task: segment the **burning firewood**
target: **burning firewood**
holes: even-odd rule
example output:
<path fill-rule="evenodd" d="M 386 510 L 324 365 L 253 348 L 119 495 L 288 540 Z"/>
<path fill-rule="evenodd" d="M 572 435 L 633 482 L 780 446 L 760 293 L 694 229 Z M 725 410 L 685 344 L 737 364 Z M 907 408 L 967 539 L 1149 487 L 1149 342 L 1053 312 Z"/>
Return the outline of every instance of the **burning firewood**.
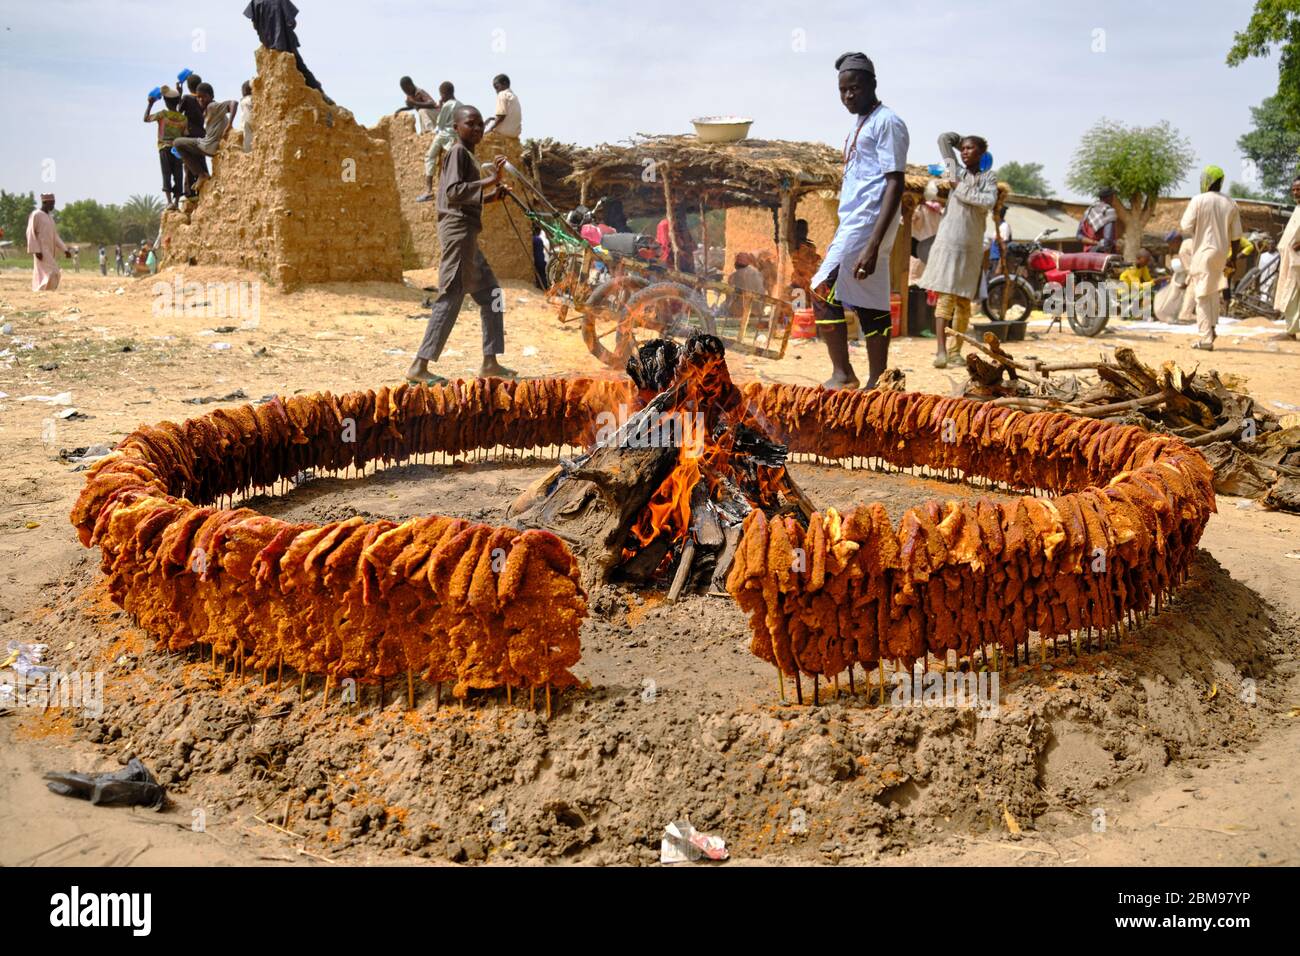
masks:
<path fill-rule="evenodd" d="M 627 371 L 643 404 L 628 420 L 586 454 L 560 467 L 516 504 L 516 517 L 522 526 L 546 528 L 559 534 L 583 555 L 587 583 L 601 583 L 619 576 L 640 582 L 671 572 L 669 599 L 674 600 L 694 582 L 708 583 L 732 528 L 738 528 L 753 508 L 775 513 L 784 508 L 795 510 L 805 522 L 814 509 L 785 470 L 786 447 L 768 436 L 729 375 L 721 339 L 697 333 L 680 346 L 671 340 L 648 341 L 628 360 Z"/>

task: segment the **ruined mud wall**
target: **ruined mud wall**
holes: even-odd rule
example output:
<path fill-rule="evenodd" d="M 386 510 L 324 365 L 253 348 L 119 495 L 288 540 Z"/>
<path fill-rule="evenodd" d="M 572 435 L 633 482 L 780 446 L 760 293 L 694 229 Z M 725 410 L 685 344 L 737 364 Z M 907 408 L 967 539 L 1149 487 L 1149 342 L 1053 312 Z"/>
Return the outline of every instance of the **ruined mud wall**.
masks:
<path fill-rule="evenodd" d="M 774 216 L 770 210 L 753 207 L 737 207 L 726 210 L 725 240 L 726 246 L 726 272 L 730 272 L 737 252 L 759 253 L 768 249 L 775 255 L 776 249 Z M 809 236 L 820 254 L 824 254 L 833 236 L 838 222 L 837 214 L 838 198 L 833 192 L 828 199 L 815 192 L 801 196 L 796 207 L 796 216 L 809 222 Z"/>
<path fill-rule="evenodd" d="M 291 55 L 260 48 L 256 51 L 257 75 L 253 82 L 253 114 L 256 130 L 252 152 L 243 153 L 241 133 L 232 131 L 211 163 L 213 175 L 203 189 L 197 206 L 186 216 L 167 217 L 164 265 L 224 265 L 258 272 L 287 291 L 316 281 L 401 281 L 401 223 L 397 187 L 387 142 L 373 137 L 345 108 L 327 105 L 318 91 L 306 88 Z M 238 89 L 221 90 L 217 97 L 238 99 Z"/>
<path fill-rule="evenodd" d="M 436 203 L 432 201 L 421 203 L 415 201 L 425 190 L 424 157 L 433 133 L 416 134 L 414 113 L 407 112 L 384 117 L 370 130 L 371 134 L 387 142 L 398 192 L 400 215 L 400 245 L 402 266 L 406 269 L 422 269 L 434 266 L 439 262 L 439 247 L 436 228 Z"/>
<path fill-rule="evenodd" d="M 388 143 L 395 177 L 400 196 L 402 264 L 407 270 L 437 267 L 440 257 L 436 225 L 436 202 L 417 203 L 415 199 L 425 191 L 424 157 L 434 133 L 416 133 L 414 115 L 410 112 L 383 117 L 370 132 Z M 511 206 L 509 216 L 513 219 L 514 231 L 504 205 L 492 204 L 484 210 L 480 247 L 498 278 L 532 281 L 531 229 L 519 208 Z M 518 139 L 489 134 L 475 151 L 481 164 L 498 155 L 506 155 L 513 165 L 522 169 L 522 150 Z"/>

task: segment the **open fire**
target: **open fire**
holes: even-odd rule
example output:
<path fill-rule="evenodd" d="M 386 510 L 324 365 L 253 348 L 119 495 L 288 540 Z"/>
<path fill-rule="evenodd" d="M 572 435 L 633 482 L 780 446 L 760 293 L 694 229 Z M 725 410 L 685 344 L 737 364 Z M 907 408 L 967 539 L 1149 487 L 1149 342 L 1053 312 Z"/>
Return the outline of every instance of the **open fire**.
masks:
<path fill-rule="evenodd" d="M 732 559 L 745 517 L 756 507 L 769 515 L 795 511 L 806 521 L 812 509 L 785 469 L 786 447 L 770 439 L 730 378 L 722 341 L 713 335 L 695 334 L 682 345 L 663 338 L 646 343 L 628 360 L 627 371 L 637 387 L 640 406 L 616 428 L 604 428 L 590 451 L 571 462 L 565 462 L 512 510 L 526 523 L 550 528 L 593 557 L 586 529 L 566 535 L 566 518 L 598 503 L 621 520 L 601 522 L 600 578 L 644 584 L 671 574 L 670 600 L 685 590 L 711 584 L 720 589 Z M 571 499 L 564 507 L 547 507 L 560 497 Z M 574 484 L 590 486 L 591 493 L 575 494 Z"/>

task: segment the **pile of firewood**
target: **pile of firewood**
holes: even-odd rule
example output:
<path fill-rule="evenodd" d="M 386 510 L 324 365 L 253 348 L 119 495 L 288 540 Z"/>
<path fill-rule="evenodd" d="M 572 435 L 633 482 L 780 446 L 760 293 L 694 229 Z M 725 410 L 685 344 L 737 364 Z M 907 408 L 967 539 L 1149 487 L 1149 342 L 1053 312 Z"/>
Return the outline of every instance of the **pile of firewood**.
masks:
<path fill-rule="evenodd" d="M 1185 370 L 1168 360 L 1157 371 L 1141 362 L 1131 348 L 1117 348 L 1112 358 L 1051 364 L 1012 356 L 994 334 L 986 332 L 983 343 L 965 335 L 961 337 L 978 350 L 965 356 L 969 379 L 960 392 L 966 397 L 1029 411 L 1055 411 L 1135 425 L 1183 438 L 1188 445 L 1199 448 L 1214 472 L 1215 490 L 1221 494 L 1258 499 L 1265 507 L 1300 513 L 1300 415 L 1276 416 L 1243 391 L 1238 383 L 1212 370 Z"/>

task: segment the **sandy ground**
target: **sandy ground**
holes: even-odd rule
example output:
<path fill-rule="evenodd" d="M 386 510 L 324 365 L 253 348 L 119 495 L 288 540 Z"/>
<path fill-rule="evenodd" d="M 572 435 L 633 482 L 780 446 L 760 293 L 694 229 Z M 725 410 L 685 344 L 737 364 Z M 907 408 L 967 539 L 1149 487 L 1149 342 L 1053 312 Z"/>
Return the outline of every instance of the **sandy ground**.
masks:
<path fill-rule="evenodd" d="M 177 310 L 153 283 L 240 283 L 253 277 L 207 269 L 134 281 L 69 272 L 57 294 L 31 294 L 26 272 L 0 272 L 0 416 L 0 641 L 47 641 L 59 665 L 108 668 L 107 716 L 98 722 L 21 710 L 0 718 L 0 864 L 168 864 L 493 861 L 653 862 L 660 827 L 677 812 L 726 837 L 739 861 L 1070 864 L 1276 864 L 1300 862 L 1295 754 L 1299 748 L 1300 518 L 1221 497 L 1189 593 L 1147 627 L 1142 646 L 1110 650 L 1097 659 L 1052 658 L 1054 671 L 1020 668 L 995 732 L 949 715 L 883 713 L 855 698 L 813 712 L 779 706 L 770 674 L 745 651 L 744 621 L 730 602 L 701 596 L 675 609 L 615 589 L 594 595 L 580 672 L 592 689 L 575 694 L 551 726 L 487 700 L 461 713 L 426 702 L 410 715 L 395 700 L 365 717 L 326 715 L 294 691 L 233 694 L 196 662 L 156 654 L 97 588 L 96 555 L 79 548 L 66 515 L 84 477 L 59 451 L 117 441 L 138 424 L 201 414 L 195 399 L 365 388 L 399 380 L 424 327 L 423 292 L 400 286 L 320 287 L 287 297 L 259 287 L 256 312 L 222 310 L 216 285 Z M 1260 319 L 1223 327 L 1213 356 L 1191 351 L 1191 333 L 1120 326 L 1091 341 L 1057 330 L 1009 346 L 1014 353 L 1067 361 L 1130 345 L 1148 365 L 1168 360 L 1240 375 L 1250 393 L 1280 413 L 1296 410 L 1300 348 Z M 435 511 L 489 518 L 536 470 L 488 463 L 474 468 L 389 471 L 353 484 L 323 480 L 263 506 L 277 514 L 321 517 Z M 528 375 L 603 373 L 571 326 L 561 327 L 534 288 L 507 289 L 507 364 Z M 114 769 L 131 751 L 170 776 L 174 803 L 166 813 L 102 809 L 50 795 L 39 778 L 45 769 Z M 800 480 L 831 503 L 878 497 L 889 505 L 936 492 L 898 479 L 807 467 Z M 816 384 L 830 373 L 820 344 L 795 344 L 782 362 L 732 357 L 734 377 Z M 950 393 L 964 373 L 931 368 L 932 341 L 899 339 L 890 352 L 912 389 Z M 469 376 L 477 366 L 478 318 L 468 309 L 452 337 L 442 372 Z M 649 678 L 662 693 L 652 717 L 635 710 Z M 1259 701 L 1243 703 L 1238 686 L 1249 675 L 1258 681 Z M 812 824 L 803 833 L 781 822 L 805 806 Z M 23 399 L 69 392 L 70 407 Z M 431 273 L 408 273 L 414 287 L 433 282 Z M 335 761 L 340 723 L 351 736 Z M 1005 814 L 1025 832 L 1013 839 Z"/>

